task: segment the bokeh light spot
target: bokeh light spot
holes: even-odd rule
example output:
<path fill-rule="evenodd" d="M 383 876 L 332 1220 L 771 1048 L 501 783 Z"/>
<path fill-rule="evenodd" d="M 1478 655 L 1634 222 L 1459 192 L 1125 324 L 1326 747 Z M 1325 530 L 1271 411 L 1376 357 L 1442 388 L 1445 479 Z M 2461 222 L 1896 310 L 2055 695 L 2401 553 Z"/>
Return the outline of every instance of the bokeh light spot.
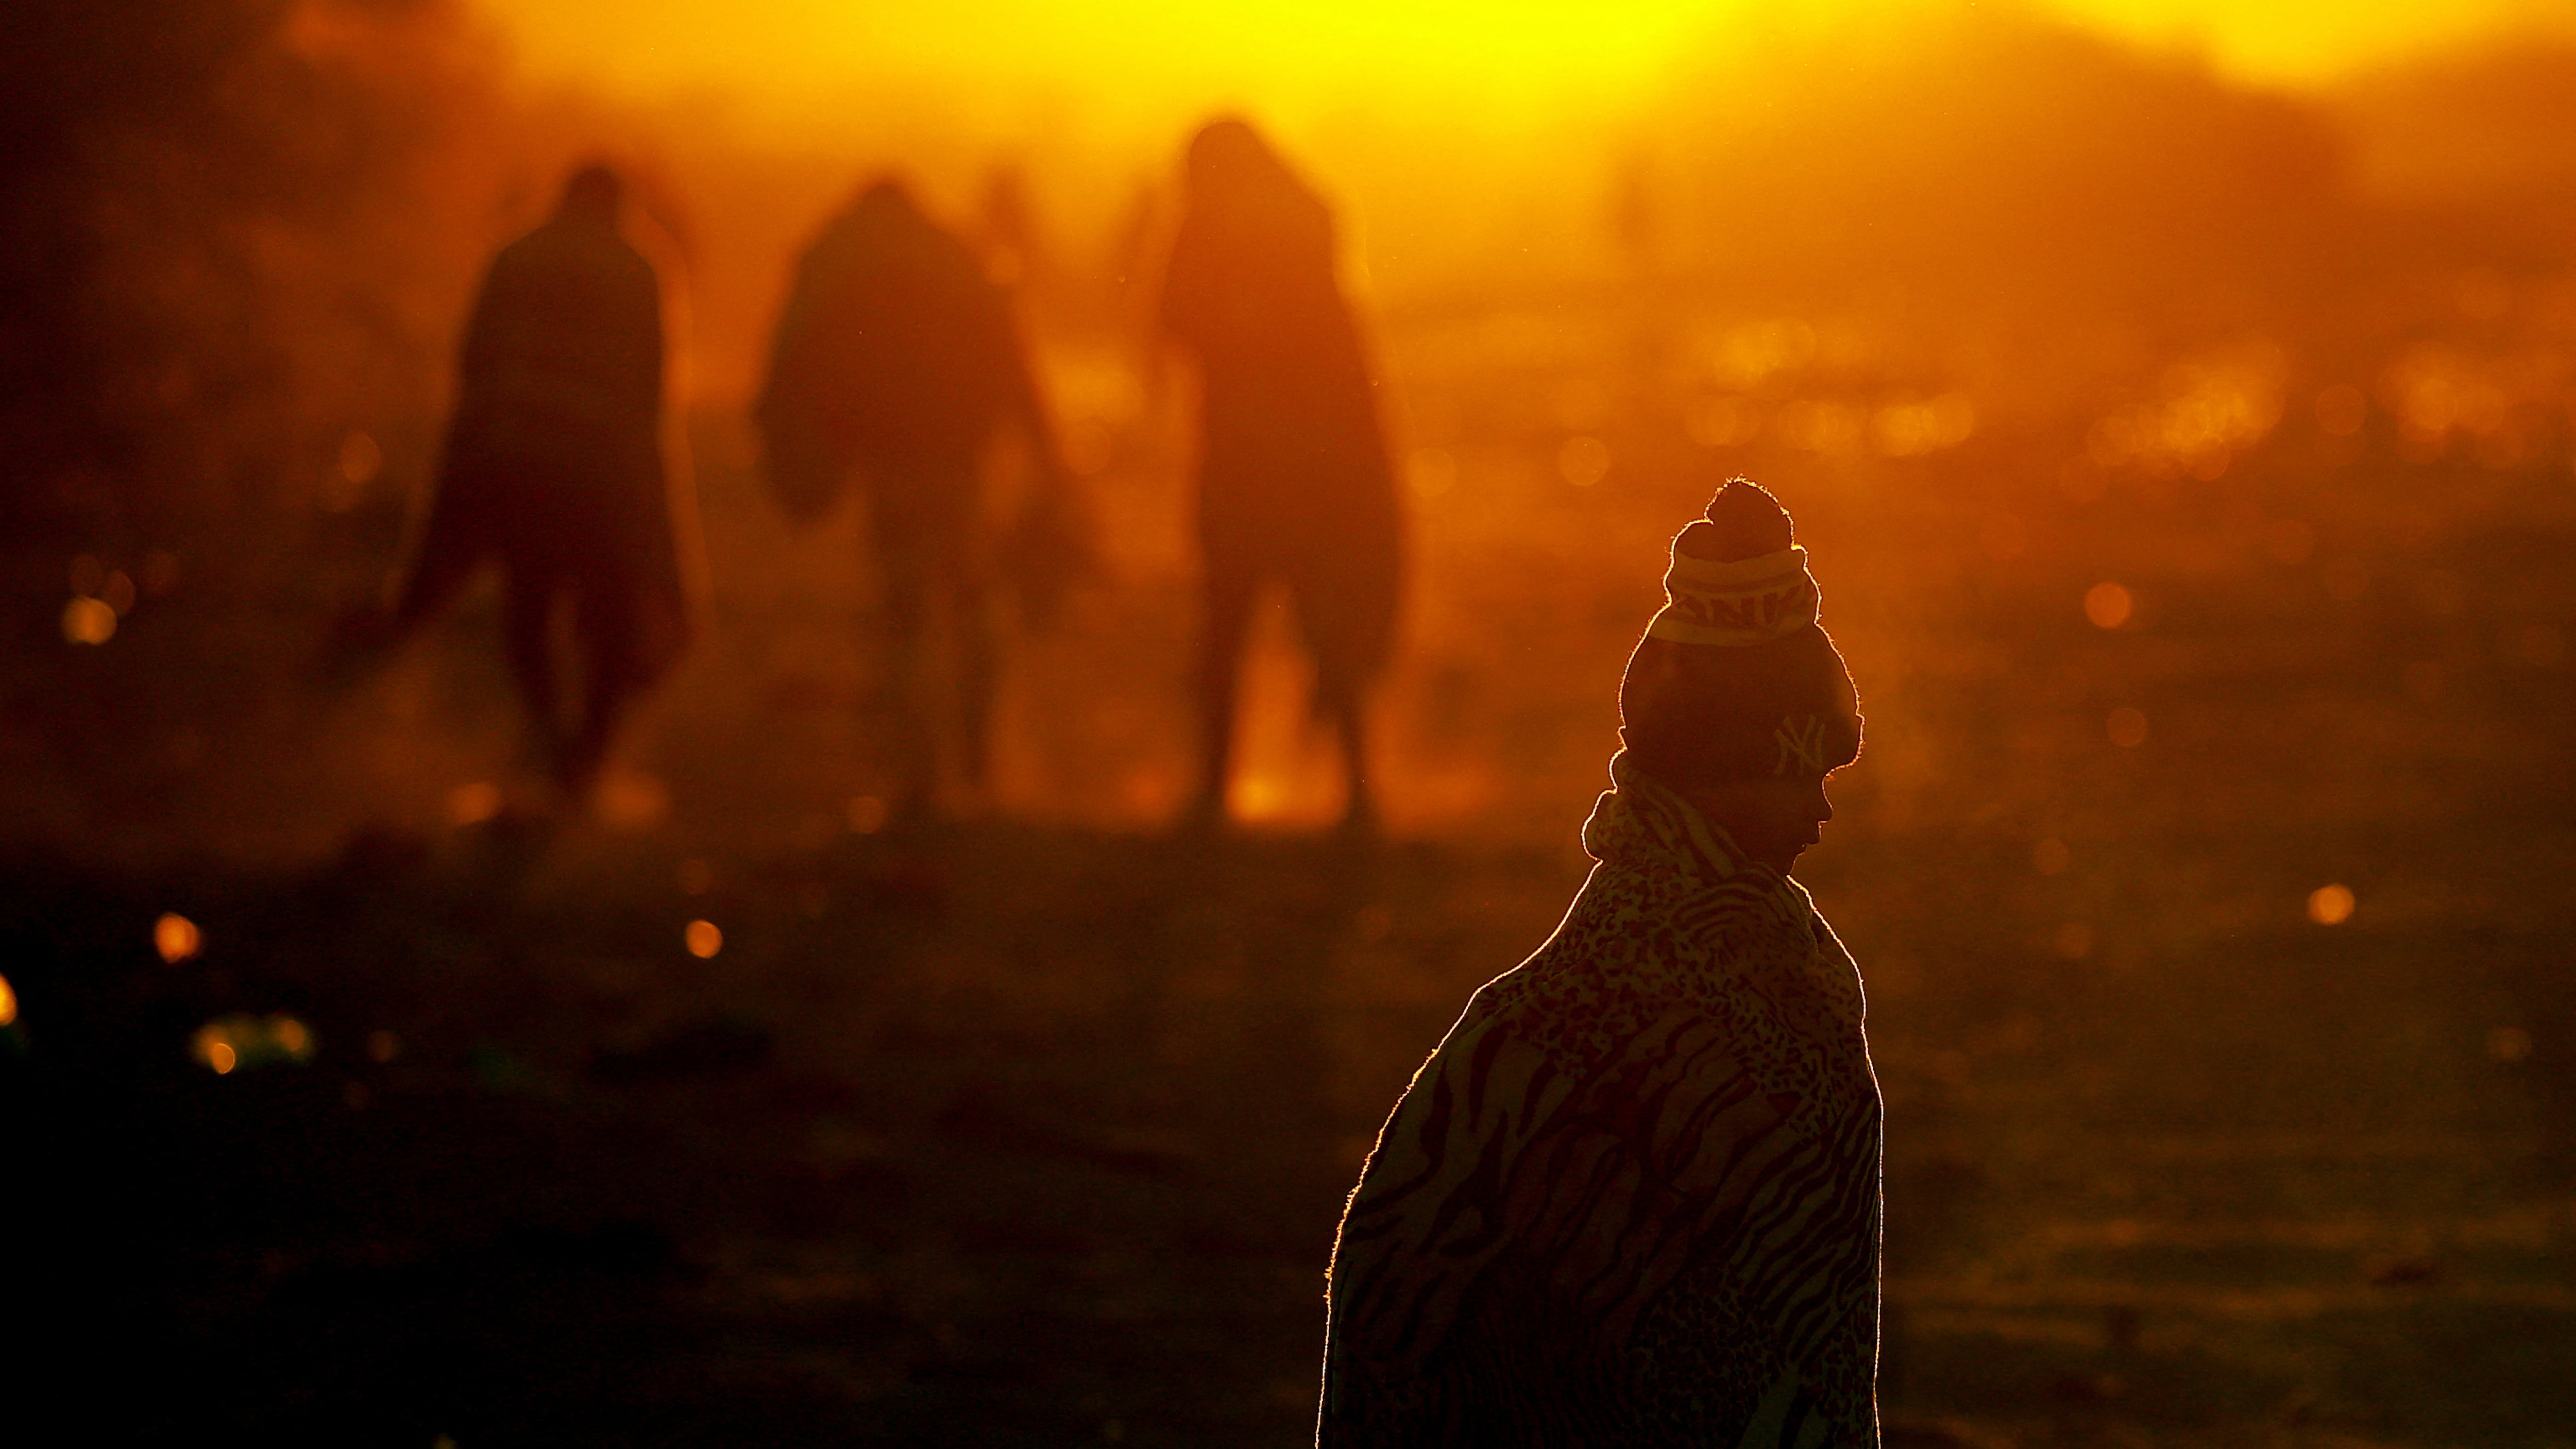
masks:
<path fill-rule="evenodd" d="M 2357 904 L 2354 892 L 2338 882 L 2317 888 L 2308 896 L 2306 908 L 2308 917 L 2317 924 L 2330 926 L 2341 924 L 2352 918 Z"/>
<path fill-rule="evenodd" d="M 711 922 L 700 919 L 689 922 L 684 931 L 684 941 L 689 953 L 701 959 L 710 959 L 721 951 L 723 944 L 723 935 L 720 929 Z"/>
<path fill-rule="evenodd" d="M 114 608 L 102 599 L 76 594 L 66 605 L 61 617 L 61 629 L 65 639 L 74 644 L 101 645 L 113 638 L 117 628 L 117 614 Z"/>
<path fill-rule="evenodd" d="M 1580 435 L 1567 440 L 1559 450 L 1558 461 L 1559 472 L 1566 482 L 1577 488 L 1589 488 L 1599 483 L 1607 474 L 1612 463 L 1609 448 L 1598 439 L 1587 435 Z"/>
<path fill-rule="evenodd" d="M 18 1014 L 18 1002 L 14 989 L 5 976 L 0 974 L 0 1027 L 5 1027 L 15 1022 Z"/>
<path fill-rule="evenodd" d="M 2083 606 L 2086 616 L 2096 627 L 2107 630 L 2120 628 L 2132 619 L 2135 605 L 2131 592 L 2118 582 L 2105 581 L 2090 587 L 2084 597 Z"/>
<path fill-rule="evenodd" d="M 228 1042 L 215 1041 L 206 1044 L 204 1062 L 218 1075 L 229 1074 L 237 1064 L 237 1051 Z"/>
<path fill-rule="evenodd" d="M 2106 733 L 2112 744 L 2124 749 L 2135 748 L 2143 744 L 2148 736 L 2148 720 L 2143 711 L 2131 706 L 2122 706 L 2111 711 L 2106 721 Z"/>
<path fill-rule="evenodd" d="M 165 963 L 175 964 L 196 956 L 202 948 L 201 930 L 190 919 L 175 913 L 165 913 L 156 920 L 153 930 L 153 940 L 156 951 Z"/>
<path fill-rule="evenodd" d="M 1685 418 L 1686 432 L 1693 442 L 1704 447 L 1727 447 L 1749 443 L 1759 434 L 1762 424 L 1761 411 L 1751 400 L 1732 396 L 1716 396 L 1700 400 L 1690 407 Z"/>
<path fill-rule="evenodd" d="M 449 792 L 446 802 L 447 815 L 451 823 L 459 827 L 468 827 L 488 822 L 499 814 L 503 801 L 502 793 L 496 784 L 486 781 L 477 781 L 457 786 Z"/>

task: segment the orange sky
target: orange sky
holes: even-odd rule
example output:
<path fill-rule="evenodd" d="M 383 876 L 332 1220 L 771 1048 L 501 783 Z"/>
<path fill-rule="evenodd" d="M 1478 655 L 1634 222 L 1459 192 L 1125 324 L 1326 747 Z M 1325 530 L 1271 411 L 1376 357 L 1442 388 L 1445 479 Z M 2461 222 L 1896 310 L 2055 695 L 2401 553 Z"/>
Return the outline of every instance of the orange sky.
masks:
<path fill-rule="evenodd" d="M 1159 0 L 1086 0 L 1082 4 L 989 0 L 482 0 L 512 37 L 527 72 L 541 80 L 590 83 L 627 96 L 711 92 L 749 115 L 792 120 L 799 109 L 872 87 L 979 96 L 992 105 L 1042 108 L 1076 98 L 1084 108 L 1145 120 L 1231 102 L 1275 113 L 1425 103 L 1524 123 L 1572 103 L 1588 107 L 1654 83 L 1677 55 L 1723 47 L 1753 23 L 1779 23 L 1784 6 L 1764 0 L 1591 0 L 1580 6 L 1519 0 L 1242 0 L 1185 5 Z M 2576 5 L 2567 0 L 2256 0 L 2036 0 L 2040 7 L 2158 46 L 2204 51 L 2229 72 L 2274 83 L 2312 83 L 2418 50 L 2523 30 L 2576 36 Z M 1792 8 L 1790 24 L 1868 24 L 1907 0 L 1812 0 Z"/>

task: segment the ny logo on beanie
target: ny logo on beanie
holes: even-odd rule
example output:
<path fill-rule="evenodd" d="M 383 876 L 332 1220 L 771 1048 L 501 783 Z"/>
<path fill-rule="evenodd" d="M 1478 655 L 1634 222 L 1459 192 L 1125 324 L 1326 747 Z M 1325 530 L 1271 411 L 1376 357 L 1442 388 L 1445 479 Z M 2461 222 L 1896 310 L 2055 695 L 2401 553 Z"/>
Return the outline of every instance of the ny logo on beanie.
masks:
<path fill-rule="evenodd" d="M 1773 733 L 1779 756 L 1772 770 L 1775 775 L 1790 775 L 1793 763 L 1801 773 L 1826 774 L 1830 767 L 1827 751 L 1828 723 L 1821 714 L 1784 717 Z"/>

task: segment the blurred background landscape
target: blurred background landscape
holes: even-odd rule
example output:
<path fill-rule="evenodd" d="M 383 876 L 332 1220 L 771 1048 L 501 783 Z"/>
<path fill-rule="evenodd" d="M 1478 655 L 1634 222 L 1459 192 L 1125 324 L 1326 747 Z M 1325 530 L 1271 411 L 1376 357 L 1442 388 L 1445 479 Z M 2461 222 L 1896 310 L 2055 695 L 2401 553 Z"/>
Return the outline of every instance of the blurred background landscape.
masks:
<path fill-rule="evenodd" d="M 1575 835 L 1614 748 L 1619 667 L 1657 602 L 1665 541 L 1730 473 L 1760 479 L 1793 509 L 1868 713 L 1868 746 L 1802 876 L 1863 967 L 1888 1118 L 1886 1415 L 1898 1444 L 2576 1445 L 2576 931 L 2568 719 L 2576 675 L 2576 14 L 2503 5 L 2407 19 L 2296 8 L 1613 5 L 1581 23 L 1536 6 L 1105 8 L 1080 20 L 1003 5 L 462 6 L 442 0 L 118 0 L 32 8 L 0 69 L 0 595 L 0 1030 L 27 1311 L 99 1427 L 352 1443 L 1290 1443 L 1309 1440 L 1330 1233 L 1376 1124 L 1472 989 L 1538 945 L 1584 873 Z M 628 169 L 680 340 L 674 398 L 706 558 L 703 632 L 621 749 L 593 815 L 540 842 L 495 826 L 524 769 L 489 596 L 369 679 L 326 678 L 324 639 L 400 565 L 434 462 L 464 310 L 491 251 L 540 220 L 570 162 L 604 152 Z M 930 832 L 888 831 L 876 591 L 855 511 L 800 532 L 768 500 L 744 415 L 795 252 L 864 179 L 892 168 L 1013 278 L 1071 460 L 1103 522 L 1106 575 L 1007 660 L 996 809 Z M 1333 840 L 1336 778 L 1283 610 L 1255 661 L 1231 838 L 1169 835 L 1191 782 L 1188 408 L 1146 334 L 1187 130 L 1222 108 L 1252 114 L 1335 204 L 1409 499 L 1412 571 L 1398 660 L 1378 706 L 1384 840 Z"/>

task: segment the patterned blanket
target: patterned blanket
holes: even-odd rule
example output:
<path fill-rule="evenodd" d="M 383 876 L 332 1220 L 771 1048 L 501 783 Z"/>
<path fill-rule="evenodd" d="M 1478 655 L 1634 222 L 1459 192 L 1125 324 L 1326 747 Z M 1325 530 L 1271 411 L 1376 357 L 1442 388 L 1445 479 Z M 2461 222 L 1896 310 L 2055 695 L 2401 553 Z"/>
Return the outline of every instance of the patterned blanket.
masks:
<path fill-rule="evenodd" d="M 1319 1437 L 1321 1446 L 1875 1446 L 1881 1105 L 1864 1038 L 1861 984 L 1852 961 L 1798 884 L 1743 857 L 1720 829 L 1620 756 L 1583 839 L 1598 864 L 1554 936 L 1524 964 L 1483 987 L 1395 1107 L 1353 1195 L 1335 1248 Z"/>

